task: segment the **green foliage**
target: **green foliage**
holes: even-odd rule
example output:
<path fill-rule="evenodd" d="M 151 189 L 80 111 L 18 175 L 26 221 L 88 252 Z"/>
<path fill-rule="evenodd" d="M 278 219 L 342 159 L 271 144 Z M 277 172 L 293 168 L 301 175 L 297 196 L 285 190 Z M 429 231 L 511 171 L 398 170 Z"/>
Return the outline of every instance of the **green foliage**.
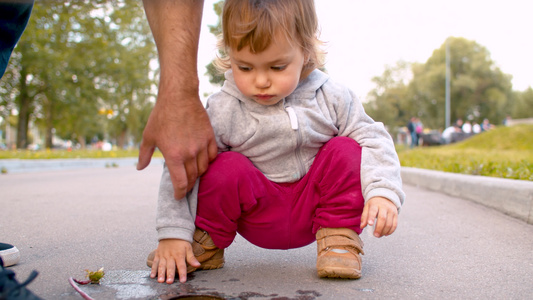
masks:
<path fill-rule="evenodd" d="M 218 20 L 216 25 L 208 25 L 210 32 L 211 33 L 217 37 L 222 35 L 222 21 L 221 17 L 223 12 L 224 0 L 221 0 L 213 4 L 213 9 L 215 13 L 218 17 Z"/>
<path fill-rule="evenodd" d="M 371 80 L 376 84 L 376 88 L 369 93 L 368 97 L 370 101 L 364 104 L 365 111 L 373 118 L 382 122 L 392 128 L 404 126 L 403 120 L 410 117 L 409 114 L 410 110 L 408 101 L 409 97 L 407 87 L 408 80 L 410 75 L 410 64 L 400 61 L 394 66 L 388 66 L 385 70 L 381 77 L 375 77 Z"/>
<path fill-rule="evenodd" d="M 446 42 L 432 54 L 425 64 L 415 63 L 410 65 L 400 61 L 397 66 L 387 68 L 381 77 L 374 78 L 377 87 L 368 94 L 369 102 L 365 106 L 370 116 L 375 119 L 383 122 L 390 127 L 405 126 L 411 116 L 419 117 L 426 128 L 443 129 L 445 125 L 445 85 L 446 63 Z M 531 105 L 530 95 L 525 93 L 517 95 L 512 93 L 511 76 L 502 72 L 493 62 L 487 49 L 473 41 L 462 38 L 449 37 L 447 41 L 449 46 L 451 76 L 450 80 L 451 122 L 459 118 L 480 123 L 485 117 L 494 122 L 499 122 L 509 115 L 515 118 L 516 111 L 512 109 L 514 104 L 513 98 L 526 99 L 519 103 L 524 109 Z M 533 117 L 533 109 L 524 113 L 521 117 Z M 411 66 L 410 74 L 406 75 L 406 69 Z"/>
<path fill-rule="evenodd" d="M 218 38 L 220 38 L 222 34 L 222 21 L 221 19 L 224 2 L 225 1 L 221 0 L 213 4 L 213 8 L 215 12 L 218 17 L 217 25 L 208 25 L 210 32 Z M 225 79 L 224 74 L 221 73 L 216 67 L 213 59 L 206 67 L 207 70 L 205 74 L 209 77 L 210 83 L 215 85 L 222 86 Z M 222 54 L 220 49 L 219 51 L 219 55 L 223 56 L 223 52 Z"/>
<path fill-rule="evenodd" d="M 209 82 L 214 85 L 221 86 L 223 85 L 225 78 L 224 74 L 219 70 L 217 68 L 214 64 L 213 60 L 206 66 L 206 70 L 207 70 L 205 74 L 209 77 Z"/>
<path fill-rule="evenodd" d="M 510 127 L 499 127 L 493 130 L 482 133 L 456 144 L 434 147 L 426 147 L 409 150 L 400 150 L 399 155 L 402 166 L 436 170 L 457 173 L 533 181 L 533 129 L 533 125 L 518 125 Z"/>
<path fill-rule="evenodd" d="M 46 150 L 33 151 L 27 150 L 0 151 L 0 159 L 67 159 L 90 158 L 121 158 L 138 157 L 139 151 L 137 150 L 126 150 L 118 149 L 110 151 L 94 150 L 53 150 L 48 149 Z M 153 157 L 162 157 L 161 151 L 155 151 Z"/>
<path fill-rule="evenodd" d="M 514 92 L 514 99 L 512 108 L 512 112 L 511 116 L 516 119 L 525 118 L 529 118 L 533 117 L 533 88 L 529 86 L 529 88 L 522 92 Z"/>
<path fill-rule="evenodd" d="M 153 97 L 151 89 L 155 79 L 148 64 L 157 54 L 141 2 L 120 0 L 108 1 L 80 1 L 36 2 L 29 23 L 14 52 L 4 80 L 0 83 L 1 111 L 9 114 L 15 107 L 18 111 L 18 148 L 25 148 L 30 141 L 27 135 L 29 121 L 33 121 L 46 136 L 46 147 L 52 147 L 52 133 L 64 139 L 76 139 L 83 144 L 97 134 L 117 140 L 128 133 L 138 142 L 152 105 L 149 100 Z M 99 114 L 101 110 L 111 113 Z"/>

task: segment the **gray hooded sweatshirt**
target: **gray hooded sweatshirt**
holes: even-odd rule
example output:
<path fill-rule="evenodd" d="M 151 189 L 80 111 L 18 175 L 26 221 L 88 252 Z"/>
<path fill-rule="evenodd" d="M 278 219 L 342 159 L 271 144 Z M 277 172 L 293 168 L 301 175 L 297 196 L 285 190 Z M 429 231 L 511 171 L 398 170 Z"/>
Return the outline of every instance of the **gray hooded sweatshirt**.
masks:
<path fill-rule="evenodd" d="M 400 174 L 400 164 L 391 138 L 382 123 L 375 122 L 365 113 L 361 103 L 354 93 L 344 86 L 334 82 L 324 73 L 315 69 L 309 76 L 300 82 L 293 93 L 275 105 L 265 106 L 245 97 L 237 88 L 231 71 L 225 72 L 226 80 L 220 92 L 213 95 L 208 99 L 207 110 L 214 131 L 219 152 L 234 151 L 245 155 L 272 182 L 294 182 L 302 178 L 310 168 L 318 151 L 327 141 L 336 136 L 350 137 L 359 143 L 362 148 L 361 177 L 362 190 L 365 201 L 377 196 L 385 197 L 394 203 L 399 210 L 405 199 Z M 184 199 L 176 200 L 173 196 L 173 188 L 168 171 L 165 165 L 160 187 L 156 225 L 159 239 L 182 239 L 191 242 L 195 227 L 194 222 L 197 201 L 198 181 L 193 189 Z"/>

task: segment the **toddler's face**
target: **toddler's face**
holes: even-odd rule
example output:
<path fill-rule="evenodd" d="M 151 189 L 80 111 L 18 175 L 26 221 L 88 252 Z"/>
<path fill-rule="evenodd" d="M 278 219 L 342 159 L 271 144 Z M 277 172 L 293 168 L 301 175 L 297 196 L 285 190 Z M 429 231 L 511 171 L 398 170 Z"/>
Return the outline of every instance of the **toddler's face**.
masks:
<path fill-rule="evenodd" d="M 284 37 L 278 35 L 267 49 L 259 53 L 252 53 L 249 47 L 244 47 L 241 51 L 231 50 L 229 54 L 231 66 L 236 84 L 241 93 L 262 105 L 272 105 L 277 103 L 282 99 L 291 94 L 296 88 L 300 79 L 305 60 L 303 53 L 299 47 L 291 45 Z"/>

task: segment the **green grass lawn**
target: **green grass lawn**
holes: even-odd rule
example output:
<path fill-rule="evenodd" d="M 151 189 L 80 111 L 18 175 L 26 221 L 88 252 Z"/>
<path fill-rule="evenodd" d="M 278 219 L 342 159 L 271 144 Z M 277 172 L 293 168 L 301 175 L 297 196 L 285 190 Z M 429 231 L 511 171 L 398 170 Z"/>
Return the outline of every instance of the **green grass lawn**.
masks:
<path fill-rule="evenodd" d="M 458 173 L 516 179 L 533 181 L 533 125 L 518 125 L 510 127 L 499 127 L 491 131 L 482 133 L 456 144 L 430 147 L 421 147 L 413 149 L 405 148 L 397 148 L 402 166 L 435 170 Z M 81 158 L 113 158 L 138 157 L 138 150 L 115 150 L 111 151 L 91 150 L 42 150 L 40 151 L 0 151 L 0 159 L 38 159 Z M 160 152 L 156 150 L 155 157 L 162 157 Z"/>
<path fill-rule="evenodd" d="M 461 142 L 445 146 L 421 147 L 414 149 L 398 149 L 399 156 L 402 166 L 436 170 L 457 173 L 515 179 L 533 181 L 533 125 L 518 125 L 510 127 L 499 127 L 493 130 L 479 134 Z"/>
<path fill-rule="evenodd" d="M 63 159 L 86 158 L 117 158 L 138 157 L 139 150 L 113 150 L 109 151 L 95 150 L 70 150 L 72 151 L 65 150 L 48 149 L 44 150 L 33 151 L 27 150 L 0 151 L 0 159 Z M 154 157 L 162 157 L 162 155 L 159 151 L 155 151 Z"/>

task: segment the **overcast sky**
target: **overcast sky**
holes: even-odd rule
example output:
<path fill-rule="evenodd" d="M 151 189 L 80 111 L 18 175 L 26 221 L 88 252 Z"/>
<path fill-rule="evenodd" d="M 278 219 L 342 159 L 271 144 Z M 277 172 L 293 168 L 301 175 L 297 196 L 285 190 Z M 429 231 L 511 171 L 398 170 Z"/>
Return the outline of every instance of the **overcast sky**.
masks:
<path fill-rule="evenodd" d="M 424 63 L 431 56 L 433 51 L 441 46 L 449 36 L 460 37 L 475 41 L 489 50 L 492 59 L 503 72 L 513 76 L 513 89 L 522 91 L 533 85 L 533 77 L 530 72 L 533 67 L 533 16 L 533 1 L 525 0 L 508 0 L 504 1 L 486 0 L 404 0 L 400 1 L 392 0 L 315 0 L 321 31 L 321 40 L 328 43 L 325 49 L 328 53 L 326 67 L 332 78 L 350 87 L 362 100 L 374 86 L 371 81 L 372 77 L 381 75 L 387 65 L 393 65 L 399 60 Z M 216 0 L 205 0 L 203 22 L 199 54 L 199 74 L 201 78 L 201 94 L 216 91 L 202 75 L 205 71 L 205 67 L 215 55 L 216 41 L 214 36 L 210 34 L 207 26 L 216 24 L 217 18 L 212 8 Z"/>

